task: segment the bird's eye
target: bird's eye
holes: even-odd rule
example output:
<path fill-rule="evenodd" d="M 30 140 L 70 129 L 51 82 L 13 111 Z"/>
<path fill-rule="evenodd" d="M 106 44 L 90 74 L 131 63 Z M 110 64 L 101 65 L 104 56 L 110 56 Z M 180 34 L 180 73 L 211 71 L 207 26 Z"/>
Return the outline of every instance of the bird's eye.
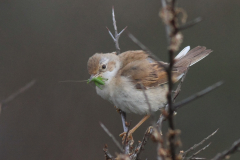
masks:
<path fill-rule="evenodd" d="M 102 69 L 106 69 L 106 65 L 104 63 L 102 66 Z"/>

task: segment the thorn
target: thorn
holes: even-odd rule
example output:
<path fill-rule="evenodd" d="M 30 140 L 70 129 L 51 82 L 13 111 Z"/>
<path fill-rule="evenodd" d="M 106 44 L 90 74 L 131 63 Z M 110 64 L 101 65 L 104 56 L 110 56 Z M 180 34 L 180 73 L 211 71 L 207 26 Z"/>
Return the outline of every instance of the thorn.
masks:
<path fill-rule="evenodd" d="M 186 24 L 179 27 L 178 30 L 184 30 L 194 26 L 195 25 L 202 21 L 202 17 L 198 17 L 193 20 L 187 23 Z"/>
<path fill-rule="evenodd" d="M 114 42 L 116 42 L 116 40 L 112 33 L 111 32 L 108 28 L 109 27 L 106 27 L 108 31 Z"/>
<path fill-rule="evenodd" d="M 119 38 L 121 34 L 125 31 L 128 26 L 126 26 L 119 34 L 118 32 Z"/>

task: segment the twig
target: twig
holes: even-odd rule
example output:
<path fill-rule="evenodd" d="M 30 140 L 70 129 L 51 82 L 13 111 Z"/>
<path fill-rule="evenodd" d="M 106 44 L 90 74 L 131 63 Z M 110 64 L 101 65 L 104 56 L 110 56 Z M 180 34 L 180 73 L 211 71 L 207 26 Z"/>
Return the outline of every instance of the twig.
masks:
<path fill-rule="evenodd" d="M 129 154 L 130 146 L 129 146 L 129 143 L 127 142 L 128 136 L 130 130 L 129 130 L 129 128 L 131 124 L 131 120 L 128 125 L 125 124 L 126 127 L 127 127 L 127 132 L 126 132 L 126 136 L 125 136 L 124 143 L 123 143 L 124 152 L 125 154 Z M 127 143 L 126 142 L 127 142 Z"/>
<path fill-rule="evenodd" d="M 194 150 L 199 146 L 201 145 L 207 140 L 211 137 L 216 134 L 219 129 L 218 129 L 215 131 L 207 137 L 203 139 L 200 143 L 196 144 L 187 150 L 182 154 L 183 158 L 187 156 L 186 155 L 190 152 Z"/>
<path fill-rule="evenodd" d="M 211 143 L 209 143 L 209 144 L 198 151 L 192 155 L 188 158 L 186 159 L 189 160 L 193 160 L 194 157 L 202 151 L 206 149 L 206 148 L 210 146 Z"/>
<path fill-rule="evenodd" d="M 173 104 L 181 91 L 181 87 L 183 82 L 184 82 L 186 76 L 189 69 L 189 65 L 188 67 L 181 79 L 180 83 L 178 85 L 176 90 L 174 91 L 173 102 Z"/>
<path fill-rule="evenodd" d="M 179 31 L 187 29 L 194 26 L 195 25 L 202 21 L 202 17 L 197 17 L 197 18 L 177 28 L 179 29 L 177 30 L 181 30 Z"/>
<path fill-rule="evenodd" d="M 144 45 L 132 34 L 129 32 L 128 31 L 128 35 L 130 39 L 140 47 L 143 51 L 147 52 L 150 56 L 156 60 L 160 61 L 160 59 L 156 56 L 154 55 L 156 54 L 154 54 Z"/>
<path fill-rule="evenodd" d="M 163 125 L 162 124 L 164 123 L 162 122 L 166 120 L 166 117 L 162 114 L 161 114 L 157 122 L 157 127 L 159 132 L 162 133 L 162 127 Z M 166 107 L 165 106 L 165 108 L 166 108 Z"/>
<path fill-rule="evenodd" d="M 155 119 L 153 112 L 152 114 L 152 109 L 151 105 L 149 101 L 149 99 L 147 95 L 144 87 L 143 84 L 139 84 L 141 85 L 141 88 L 143 92 L 145 99 L 149 109 L 149 113 L 150 115 L 153 119 L 153 124 Z"/>
<path fill-rule="evenodd" d="M 144 51 L 149 54 L 151 58 L 155 59 L 156 61 L 159 65 L 160 66 L 164 68 L 166 71 L 166 66 L 162 64 L 164 63 L 159 62 L 162 61 L 154 54 L 144 45 L 132 34 L 129 32 L 128 31 L 128 35 L 131 40 L 135 43 Z"/>
<path fill-rule="evenodd" d="M 189 67 L 188 67 L 183 76 L 181 79 L 180 83 L 178 85 L 176 90 L 174 91 L 173 102 L 173 104 L 181 91 L 182 84 L 184 81 L 186 76 L 189 69 Z M 161 114 L 157 122 L 157 126 L 160 132 L 161 130 L 162 132 L 162 125 L 163 121 L 167 120 L 166 119 L 166 118 L 165 116 Z M 168 105 L 165 106 L 167 107 L 164 107 L 167 112 L 168 112 Z"/>
<path fill-rule="evenodd" d="M 235 152 L 239 151 L 240 145 L 240 139 L 236 141 L 235 141 L 229 149 L 224 151 L 225 152 L 219 153 L 213 158 L 210 160 L 220 160 L 224 159 L 231 154 L 235 153 Z"/>
<path fill-rule="evenodd" d="M 136 160 L 138 160 L 141 153 L 144 149 L 144 147 L 146 144 L 149 138 L 152 133 L 153 129 L 154 128 L 150 126 L 145 133 L 142 141 L 138 147 L 136 148 L 138 149 L 136 155 L 135 153 L 136 157 Z"/>
<path fill-rule="evenodd" d="M 119 111 L 121 116 L 123 127 L 124 132 L 127 132 L 128 131 L 128 127 L 126 125 L 126 113 L 124 111 L 120 110 Z"/>
<path fill-rule="evenodd" d="M 181 101 L 177 103 L 173 106 L 173 110 L 175 111 L 181 107 L 193 101 L 193 100 L 197 100 L 196 99 L 201 97 L 205 95 L 213 90 L 217 88 L 223 84 L 223 81 L 220 81 L 216 83 L 211 86 L 210 86 L 199 92 Z"/>
<path fill-rule="evenodd" d="M 126 113 L 123 111 L 119 109 L 120 114 L 121 116 L 123 127 L 124 132 L 127 134 L 128 134 L 129 130 L 129 128 L 126 124 Z M 125 149 L 125 153 L 129 153 L 130 147 L 129 145 L 125 145 L 125 143 L 124 141 L 123 148 Z"/>
<path fill-rule="evenodd" d="M 113 156 L 109 153 L 107 144 L 106 144 L 103 149 L 106 159 L 107 160 L 113 160 Z"/>
<path fill-rule="evenodd" d="M 118 34 L 117 28 L 115 16 L 114 9 L 114 7 L 112 7 L 112 16 L 114 29 L 115 33 L 115 35 L 114 37 L 110 30 L 106 27 L 107 28 L 109 33 L 113 40 L 115 44 L 117 54 L 120 54 L 119 40 L 120 36 L 124 31 L 127 27 L 126 27 L 119 33 Z"/>
<path fill-rule="evenodd" d="M 32 81 L 28 83 L 23 87 L 18 90 L 12 94 L 4 100 L 1 102 L 1 109 L 7 105 L 7 103 L 8 103 L 14 99 L 18 96 L 23 93 L 30 88 L 35 84 L 36 80 L 32 80 Z"/>
<path fill-rule="evenodd" d="M 116 139 L 109 131 L 105 126 L 104 124 L 100 122 L 100 125 L 103 129 L 109 136 L 111 138 L 112 138 L 113 141 L 121 152 L 123 153 L 124 152 L 120 144 Z"/>
<path fill-rule="evenodd" d="M 167 42 L 170 43 L 170 37 L 169 37 L 171 30 L 170 26 L 166 25 L 165 26 L 166 34 Z M 168 16 L 167 11 L 167 7 L 166 0 L 161 0 L 162 5 L 162 9 L 164 13 L 165 11 L 164 15 Z M 169 19 L 169 17 L 165 17 L 168 19 Z"/>

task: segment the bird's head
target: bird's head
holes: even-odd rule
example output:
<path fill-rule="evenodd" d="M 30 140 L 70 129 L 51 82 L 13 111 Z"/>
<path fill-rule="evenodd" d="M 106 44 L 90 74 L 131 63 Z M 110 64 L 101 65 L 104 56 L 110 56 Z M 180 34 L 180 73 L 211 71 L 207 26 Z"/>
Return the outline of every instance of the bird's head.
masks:
<path fill-rule="evenodd" d="M 111 53 L 105 53 L 107 54 L 97 53 L 93 55 L 93 56 L 89 58 L 87 66 L 88 67 L 88 71 L 91 76 L 89 80 L 89 82 L 93 80 L 94 79 L 99 78 L 104 81 L 104 84 L 102 85 L 108 84 L 116 74 L 120 67 L 120 62 L 119 58 L 116 54 L 115 52 Z"/>

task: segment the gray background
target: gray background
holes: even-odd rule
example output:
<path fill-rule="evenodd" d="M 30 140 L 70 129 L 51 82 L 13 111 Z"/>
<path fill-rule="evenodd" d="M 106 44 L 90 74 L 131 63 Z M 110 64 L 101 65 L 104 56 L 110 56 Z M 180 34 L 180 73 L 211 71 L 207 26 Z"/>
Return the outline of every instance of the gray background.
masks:
<path fill-rule="evenodd" d="M 159 0 L 152 1 L 146 0 L 123 0 L 119 1 L 107 0 L 102 1 L 98 0 L 20 0 L 0 0 L 0 100 L 4 99 L 13 92 L 33 79 L 37 79 L 36 85 L 10 103 L 7 108 L 2 111 L 0 118 L 0 159 L 7 160 L 46 159 L 53 160 L 104 159 L 102 149 L 105 143 L 109 144 L 110 151 L 113 155 L 117 149 L 110 139 L 99 126 L 99 121 L 103 122 L 115 136 L 122 132 L 122 127 L 120 117 L 111 104 L 97 96 L 94 87 L 85 83 L 58 83 L 62 80 L 85 80 L 89 78 L 86 66 L 89 57 L 97 52 L 111 52 L 115 50 L 114 44 L 105 27 L 106 25 L 113 31 L 111 12 L 111 6 L 115 5 L 115 12 L 119 30 L 127 26 L 129 31 L 133 34 L 163 60 L 167 61 L 166 39 L 164 27 L 158 15 L 161 4 Z M 185 8 L 189 16 L 188 21 L 202 15 L 204 22 L 184 32 L 184 42 L 181 47 L 203 45 L 215 51 L 211 55 L 190 69 L 178 101 L 220 80 L 224 80 L 225 84 L 217 90 L 179 110 L 175 120 L 176 128 L 181 129 L 182 151 L 187 149 L 220 127 L 217 134 L 211 139 L 212 145 L 198 156 L 209 158 L 229 147 L 233 142 L 240 137 L 240 118 L 239 114 L 240 108 L 239 92 L 240 28 L 240 1 L 236 0 L 229 1 L 219 0 L 188 0 L 179 2 L 179 6 Z M 120 46 L 122 51 L 140 49 L 124 33 L 120 39 Z M 149 142 L 141 159 L 156 159 L 156 144 Z M 147 121 L 134 135 L 136 141 L 140 139 L 151 121 Z M 127 118 L 132 120 L 132 124 L 136 124 L 142 117 L 137 115 L 129 114 Z M 232 156 L 233 160 L 240 159 L 240 153 Z"/>

